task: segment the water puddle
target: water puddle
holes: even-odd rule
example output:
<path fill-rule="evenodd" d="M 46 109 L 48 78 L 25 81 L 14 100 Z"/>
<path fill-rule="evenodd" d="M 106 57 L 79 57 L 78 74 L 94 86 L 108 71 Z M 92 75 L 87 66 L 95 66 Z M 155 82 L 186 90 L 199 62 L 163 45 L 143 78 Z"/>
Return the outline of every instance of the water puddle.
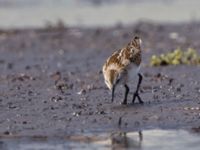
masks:
<path fill-rule="evenodd" d="M 117 23 L 121 23 L 126 24 L 137 22 L 139 20 L 151 20 L 159 22 L 182 22 L 200 19 L 200 1 L 196 0 L 166 0 L 155 0 L 147 1 L 149 0 L 136 1 L 138 0 L 132 1 L 127 0 L 125 1 L 108 1 L 98 5 L 90 3 L 87 1 L 75 0 L 77 1 L 67 0 L 57 0 L 59 1 L 51 0 L 14 0 L 0 0 L 0 21 L 1 19 L 0 26 L 2 28 L 9 28 L 38 27 L 42 27 L 48 22 L 55 24 L 58 20 L 62 20 L 66 25 L 71 26 L 111 26 Z M 94 0 L 94 2 L 98 2 L 98 0 Z"/>
<path fill-rule="evenodd" d="M 0 138 L 0 149 L 7 150 L 54 150 L 79 149 L 83 150 L 102 149 L 106 150 L 115 149 L 131 149 L 138 150 L 142 149 L 143 150 L 167 150 L 171 149 L 176 150 L 199 150 L 200 144 L 200 137 L 198 133 L 193 133 L 188 131 L 182 130 L 144 130 L 146 131 L 134 132 L 129 132 L 127 133 L 123 132 L 109 133 L 94 135 L 88 134 L 90 135 L 75 136 L 59 138 L 31 137 L 33 138 Z"/>

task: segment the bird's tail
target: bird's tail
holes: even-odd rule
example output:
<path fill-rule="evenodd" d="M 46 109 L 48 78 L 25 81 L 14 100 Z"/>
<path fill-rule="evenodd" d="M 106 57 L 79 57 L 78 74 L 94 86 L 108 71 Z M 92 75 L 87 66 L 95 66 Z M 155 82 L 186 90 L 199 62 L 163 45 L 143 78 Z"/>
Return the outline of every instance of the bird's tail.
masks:
<path fill-rule="evenodd" d="M 117 71 L 115 70 L 108 70 L 104 72 L 104 75 L 105 83 L 110 90 L 112 90 L 113 87 L 116 81 L 117 75 Z"/>

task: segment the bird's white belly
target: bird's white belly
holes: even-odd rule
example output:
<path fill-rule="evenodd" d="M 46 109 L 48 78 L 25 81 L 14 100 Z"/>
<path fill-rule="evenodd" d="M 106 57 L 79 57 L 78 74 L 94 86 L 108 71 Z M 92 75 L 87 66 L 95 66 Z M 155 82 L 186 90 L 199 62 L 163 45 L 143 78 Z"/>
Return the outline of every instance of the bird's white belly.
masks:
<path fill-rule="evenodd" d="M 140 68 L 141 66 L 140 65 L 138 66 L 134 64 L 131 64 L 130 69 L 129 67 L 128 79 L 131 80 L 135 79 L 136 75 L 140 72 Z"/>
<path fill-rule="evenodd" d="M 127 84 L 131 81 L 133 80 L 134 82 L 137 77 L 136 76 L 139 72 L 140 70 L 140 66 L 134 65 L 136 64 L 132 64 L 128 66 L 127 71 L 127 72 L 120 74 L 119 79 L 120 77 L 119 83 L 123 85 L 123 84 Z"/>
<path fill-rule="evenodd" d="M 129 70 L 131 76 L 132 75 L 137 75 L 139 73 L 141 65 L 140 67 L 140 65 L 138 66 L 134 64 L 131 64 L 130 67 L 130 72 Z"/>

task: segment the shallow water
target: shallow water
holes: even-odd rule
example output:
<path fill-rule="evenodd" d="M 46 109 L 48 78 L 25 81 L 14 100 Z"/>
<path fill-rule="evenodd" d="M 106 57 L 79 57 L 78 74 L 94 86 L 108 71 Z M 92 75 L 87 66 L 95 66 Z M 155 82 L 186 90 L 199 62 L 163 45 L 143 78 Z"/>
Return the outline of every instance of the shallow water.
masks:
<path fill-rule="evenodd" d="M 42 137 L 32 138 L 19 138 L 1 139 L 0 144 L 0 149 L 9 150 L 16 150 L 14 149 L 23 150 L 52 150 L 57 149 L 55 150 L 76 149 L 113 149 L 118 148 L 133 149 L 140 150 L 138 149 L 149 150 L 167 150 L 171 149 L 176 150 L 199 150 L 200 144 L 200 139 L 199 134 L 183 130 L 163 130 L 157 129 L 159 130 L 148 130 L 137 132 L 130 132 L 126 133 L 122 132 L 93 135 L 90 134 L 82 136 L 75 136 L 64 138 L 46 138 Z"/>
<path fill-rule="evenodd" d="M 127 24 L 136 22 L 139 20 L 151 20 L 159 22 L 182 22 L 200 19 L 200 1 L 196 0 L 166 0 L 168 1 L 160 0 L 156 0 L 130 1 L 126 0 L 125 2 L 111 2 L 106 2 L 99 4 L 95 4 L 78 0 L 74 1 L 70 0 L 41 0 L 43 1 L 35 0 L 14 0 L 16 1 L 8 0 L 0 0 L 0 28 L 11 28 L 38 27 L 42 27 L 46 24 L 50 23 L 55 24 L 58 20 L 62 20 L 66 25 L 71 26 L 111 26 L 120 23 Z"/>

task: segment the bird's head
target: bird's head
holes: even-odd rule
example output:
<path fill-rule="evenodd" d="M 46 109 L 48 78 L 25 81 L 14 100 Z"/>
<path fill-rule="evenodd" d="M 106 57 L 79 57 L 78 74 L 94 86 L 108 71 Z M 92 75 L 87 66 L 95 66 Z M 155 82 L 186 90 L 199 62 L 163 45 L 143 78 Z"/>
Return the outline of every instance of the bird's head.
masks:
<path fill-rule="evenodd" d="M 141 48 L 142 41 L 140 37 L 136 36 L 135 36 L 131 42 L 131 45 L 138 49 L 142 49 Z"/>

